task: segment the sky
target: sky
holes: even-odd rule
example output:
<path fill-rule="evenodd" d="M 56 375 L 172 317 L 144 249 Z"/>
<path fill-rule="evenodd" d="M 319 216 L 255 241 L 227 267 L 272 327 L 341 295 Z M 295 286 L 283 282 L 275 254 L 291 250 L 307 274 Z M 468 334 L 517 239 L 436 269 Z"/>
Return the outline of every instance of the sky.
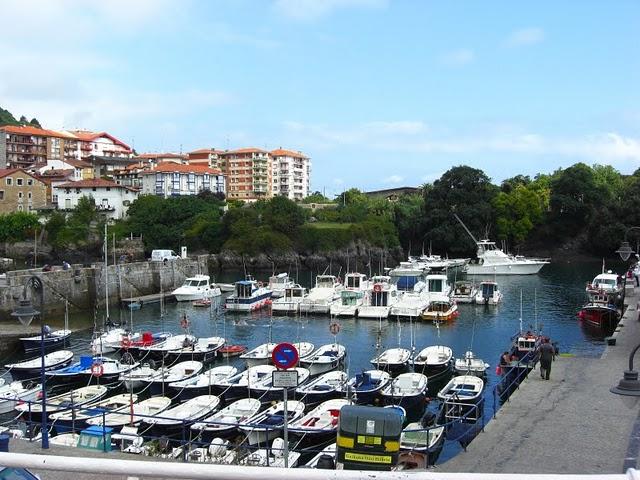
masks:
<path fill-rule="evenodd" d="M 610 164 L 626 175 L 640 167 L 640 2 L 634 0 L 609 2 L 586 0 L 519 2 L 508 1 L 348 0 L 108 0 L 2 0 L 3 33 L 0 39 L 0 105 L 15 114 L 38 118 L 45 128 L 108 131 L 141 152 L 186 151 L 207 147 L 230 149 L 251 146 L 268 149 L 282 147 L 302 151 L 312 159 L 312 189 L 334 195 L 351 186 L 366 190 L 418 185 L 436 180 L 454 165 L 469 165 L 482 170 L 496 183 L 518 174 L 550 173 L 578 162 Z"/>

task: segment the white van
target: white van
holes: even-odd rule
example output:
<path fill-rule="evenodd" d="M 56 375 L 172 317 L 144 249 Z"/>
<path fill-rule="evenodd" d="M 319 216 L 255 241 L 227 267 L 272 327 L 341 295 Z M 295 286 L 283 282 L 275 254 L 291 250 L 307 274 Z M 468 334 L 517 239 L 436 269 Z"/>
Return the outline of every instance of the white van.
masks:
<path fill-rule="evenodd" d="M 174 251 L 165 249 L 158 249 L 152 251 L 151 257 L 151 261 L 159 261 L 172 260 L 180 258 Z"/>

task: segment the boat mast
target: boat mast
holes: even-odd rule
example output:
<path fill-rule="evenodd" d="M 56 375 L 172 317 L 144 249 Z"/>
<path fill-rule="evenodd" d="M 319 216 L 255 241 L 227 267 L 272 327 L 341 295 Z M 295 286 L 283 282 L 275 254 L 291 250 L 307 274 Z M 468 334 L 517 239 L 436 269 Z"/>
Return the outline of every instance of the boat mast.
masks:
<path fill-rule="evenodd" d="M 105 278 L 105 298 L 106 320 L 107 324 L 111 323 L 110 322 L 109 307 L 108 279 L 108 247 L 107 224 L 105 220 L 104 233 L 104 256 Z"/>
<path fill-rule="evenodd" d="M 453 213 L 454 216 L 462 226 L 465 230 L 467 233 L 476 244 L 478 244 L 478 242 L 477 240 L 468 228 L 456 213 Z"/>
<path fill-rule="evenodd" d="M 519 324 L 519 328 L 521 334 L 523 330 L 523 326 L 522 309 L 522 290 L 521 288 L 520 297 L 520 311 Z"/>

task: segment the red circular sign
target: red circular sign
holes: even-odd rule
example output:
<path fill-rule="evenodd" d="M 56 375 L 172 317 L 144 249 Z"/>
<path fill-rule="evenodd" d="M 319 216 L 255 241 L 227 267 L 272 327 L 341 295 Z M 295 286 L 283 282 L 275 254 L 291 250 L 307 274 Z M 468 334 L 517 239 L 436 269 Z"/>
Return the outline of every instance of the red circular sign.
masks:
<path fill-rule="evenodd" d="M 334 322 L 330 324 L 329 329 L 331 334 L 336 335 L 339 333 L 340 329 L 340 324 Z"/>
<path fill-rule="evenodd" d="M 299 355 L 295 346 L 290 343 L 280 343 L 274 347 L 272 354 L 272 359 L 273 363 L 277 368 L 285 370 L 297 366 L 299 359 Z"/>

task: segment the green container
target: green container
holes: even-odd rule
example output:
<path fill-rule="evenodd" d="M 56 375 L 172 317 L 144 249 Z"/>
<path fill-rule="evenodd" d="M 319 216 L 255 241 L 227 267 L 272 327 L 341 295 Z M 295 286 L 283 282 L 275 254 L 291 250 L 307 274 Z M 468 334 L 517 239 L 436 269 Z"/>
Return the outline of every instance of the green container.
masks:
<path fill-rule="evenodd" d="M 81 431 L 77 447 L 88 449 L 104 451 L 111 451 L 111 438 L 112 428 L 99 426 L 91 426 Z"/>

